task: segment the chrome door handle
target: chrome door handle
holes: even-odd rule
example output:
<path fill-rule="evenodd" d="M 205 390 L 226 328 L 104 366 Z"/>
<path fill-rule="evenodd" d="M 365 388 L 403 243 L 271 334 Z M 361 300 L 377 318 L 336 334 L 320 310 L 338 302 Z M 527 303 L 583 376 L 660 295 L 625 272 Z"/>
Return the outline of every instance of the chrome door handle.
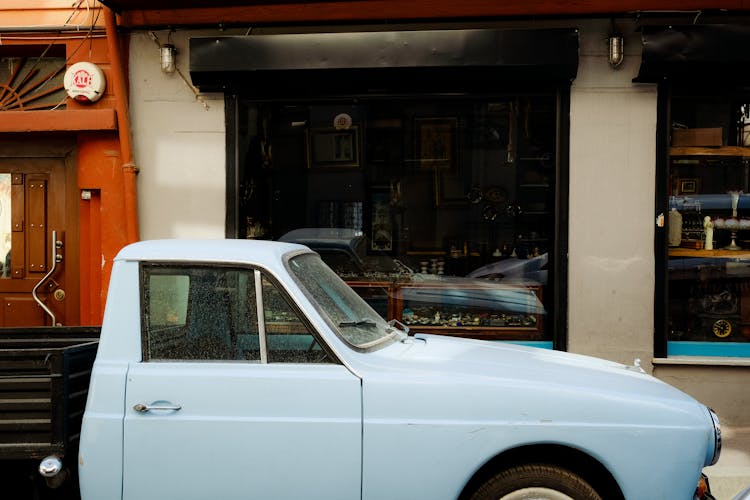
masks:
<path fill-rule="evenodd" d="M 40 287 L 48 278 L 52 276 L 56 269 L 57 263 L 62 261 L 62 255 L 56 252 L 57 250 L 62 248 L 62 241 L 57 240 L 57 231 L 53 230 L 51 235 L 52 239 L 52 251 L 51 258 L 52 266 L 47 273 L 34 287 L 32 291 L 32 297 L 51 319 L 52 326 L 62 326 L 61 324 L 57 323 L 55 315 L 51 309 L 45 305 L 43 301 L 38 297 L 37 292 Z"/>
<path fill-rule="evenodd" d="M 138 403 L 133 406 L 134 410 L 140 413 L 147 413 L 151 411 L 178 411 L 182 409 L 181 405 L 154 405 L 152 406 L 141 403 Z"/>

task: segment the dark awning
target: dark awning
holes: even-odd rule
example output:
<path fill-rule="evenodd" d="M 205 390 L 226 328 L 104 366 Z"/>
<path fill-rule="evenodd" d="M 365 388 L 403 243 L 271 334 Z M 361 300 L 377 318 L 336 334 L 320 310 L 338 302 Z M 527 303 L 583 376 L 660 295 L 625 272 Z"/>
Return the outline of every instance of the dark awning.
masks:
<path fill-rule="evenodd" d="M 203 91 L 240 90 L 260 95 L 358 93 L 392 91 L 453 92 L 472 89 L 493 89 L 509 83 L 569 82 L 576 77 L 578 61 L 578 32 L 574 29 L 546 29 L 542 30 L 448 30 L 294 34 L 247 36 L 203 37 L 190 39 L 190 71 L 193 83 Z"/>
<path fill-rule="evenodd" d="M 739 25 L 691 25 L 666 27 L 648 26 L 643 28 L 642 37 L 642 60 L 639 73 L 634 82 L 656 82 L 669 78 L 680 79 L 686 82 L 717 81 L 750 77 L 750 27 Z"/>

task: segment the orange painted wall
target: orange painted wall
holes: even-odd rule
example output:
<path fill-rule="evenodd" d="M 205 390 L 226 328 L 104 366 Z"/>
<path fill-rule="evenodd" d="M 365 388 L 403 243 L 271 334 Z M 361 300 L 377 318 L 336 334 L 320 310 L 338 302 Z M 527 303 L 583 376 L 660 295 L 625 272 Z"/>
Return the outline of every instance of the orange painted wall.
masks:
<path fill-rule="evenodd" d="M 119 141 L 115 133 L 99 132 L 87 132 L 78 134 L 78 180 L 79 188 L 90 192 L 91 200 L 80 200 L 81 282 L 81 321 L 87 324 L 100 324 L 102 317 L 113 258 L 122 247 L 128 243 L 125 232 L 125 212 L 122 186 L 123 182 L 123 172 L 121 166 Z"/>
<path fill-rule="evenodd" d="M 94 0 L 83 0 L 79 8 L 72 8 L 76 2 L 72 0 L 0 0 L 0 21 L 4 27 L 51 26 L 60 26 L 67 25 L 85 27 L 92 25 L 103 26 L 104 20 L 99 14 L 100 6 L 99 2 Z"/>
<path fill-rule="evenodd" d="M 66 109 L 51 111 L 24 111 L 0 112 L 0 132 L 48 133 L 57 131 L 74 135 L 77 142 L 77 175 L 79 192 L 86 191 L 92 195 L 90 200 L 69 200 L 79 204 L 80 287 L 80 324 L 91 325 L 101 324 L 113 257 L 126 244 L 125 227 L 126 214 L 124 204 L 122 163 L 115 117 L 115 99 L 111 84 L 111 63 L 103 27 L 103 18 L 99 16 L 97 29 L 90 32 L 76 33 L 28 33 L 16 32 L 2 35 L 3 55 L 12 55 L 14 46 L 35 46 L 44 49 L 51 43 L 64 47 L 68 66 L 81 61 L 95 62 L 103 71 L 108 84 L 103 97 L 94 104 L 82 104 L 67 98 Z M 71 3 L 46 0 L 31 2 L 11 0 L 0 1 L 0 16 L 3 26 L 63 25 L 71 14 Z M 80 19 L 83 13 L 77 12 L 70 20 Z M 95 5 L 94 0 L 89 0 L 89 5 Z"/>

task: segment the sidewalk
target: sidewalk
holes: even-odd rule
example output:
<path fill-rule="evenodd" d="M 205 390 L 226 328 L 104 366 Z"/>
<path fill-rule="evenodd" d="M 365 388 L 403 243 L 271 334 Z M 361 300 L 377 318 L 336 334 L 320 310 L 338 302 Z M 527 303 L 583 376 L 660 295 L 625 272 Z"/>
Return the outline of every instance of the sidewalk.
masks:
<path fill-rule="evenodd" d="M 723 444 L 721 456 L 718 463 L 714 466 L 703 469 L 709 478 L 712 492 L 717 500 L 730 500 L 743 488 L 750 485 L 750 427 L 734 427 L 722 426 L 722 438 Z"/>

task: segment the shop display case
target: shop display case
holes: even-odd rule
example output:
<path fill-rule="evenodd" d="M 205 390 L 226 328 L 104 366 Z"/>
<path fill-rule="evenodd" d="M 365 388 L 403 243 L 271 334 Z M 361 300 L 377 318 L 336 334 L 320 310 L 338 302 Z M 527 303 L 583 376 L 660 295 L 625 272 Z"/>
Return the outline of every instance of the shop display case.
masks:
<path fill-rule="evenodd" d="M 746 193 L 750 192 L 750 147 L 741 146 L 744 135 L 742 123 L 723 122 L 699 107 L 685 109 L 678 103 L 679 120 L 689 121 L 694 128 L 673 130 L 669 161 L 669 213 L 667 218 L 668 262 L 668 316 L 669 340 L 708 342 L 750 342 L 750 196 Z M 723 127 L 697 127 L 701 120 Z"/>
<path fill-rule="evenodd" d="M 521 283 L 509 284 L 486 280 L 475 280 L 445 277 L 417 275 L 411 278 L 405 278 L 389 282 L 378 282 L 355 280 L 346 282 L 386 319 L 396 319 L 409 327 L 412 332 L 436 334 L 493 340 L 538 340 L 543 339 L 545 312 L 542 302 L 542 287 L 537 284 Z"/>
<path fill-rule="evenodd" d="M 750 341 L 750 252 L 728 257 L 724 251 L 704 251 L 713 257 L 695 257 L 671 258 L 669 262 L 669 324 L 671 340 L 743 342 Z M 690 253 L 699 252 L 693 249 Z"/>

